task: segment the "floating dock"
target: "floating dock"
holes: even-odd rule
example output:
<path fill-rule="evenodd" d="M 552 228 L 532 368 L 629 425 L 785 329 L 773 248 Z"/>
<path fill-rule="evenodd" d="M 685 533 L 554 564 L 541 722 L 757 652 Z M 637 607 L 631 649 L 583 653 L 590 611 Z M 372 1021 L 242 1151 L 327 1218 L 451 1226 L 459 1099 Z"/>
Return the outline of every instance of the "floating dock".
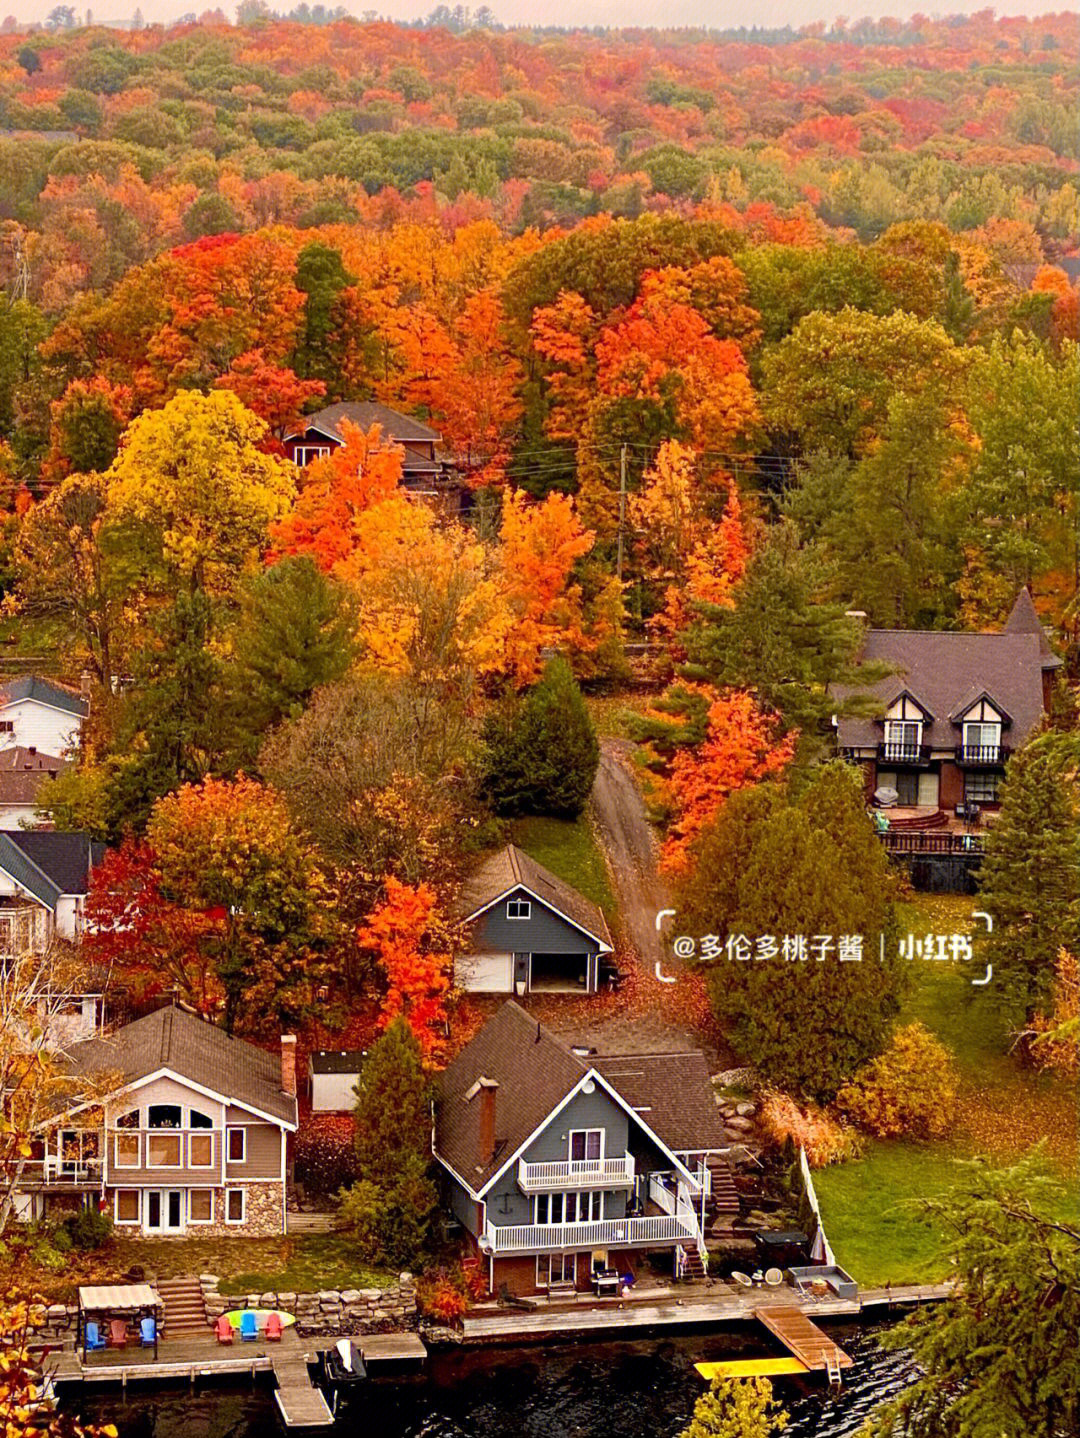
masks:
<path fill-rule="evenodd" d="M 306 1357 L 297 1343 L 295 1347 L 283 1348 L 275 1353 L 270 1361 L 277 1384 L 274 1396 L 280 1414 L 286 1429 L 298 1428 L 308 1430 L 329 1428 L 333 1426 L 334 1416 L 321 1390 L 316 1387 L 310 1375 Z"/>
<path fill-rule="evenodd" d="M 806 1371 L 826 1371 L 832 1380 L 838 1379 L 840 1370 L 853 1366 L 853 1360 L 798 1307 L 761 1306 L 754 1310 L 754 1317 L 776 1337 Z"/>
<path fill-rule="evenodd" d="M 763 1358 L 708 1362 L 700 1362 L 694 1365 L 700 1376 L 709 1382 L 718 1377 L 738 1378 L 796 1376 L 804 1374 L 810 1371 L 795 1357 Z"/>

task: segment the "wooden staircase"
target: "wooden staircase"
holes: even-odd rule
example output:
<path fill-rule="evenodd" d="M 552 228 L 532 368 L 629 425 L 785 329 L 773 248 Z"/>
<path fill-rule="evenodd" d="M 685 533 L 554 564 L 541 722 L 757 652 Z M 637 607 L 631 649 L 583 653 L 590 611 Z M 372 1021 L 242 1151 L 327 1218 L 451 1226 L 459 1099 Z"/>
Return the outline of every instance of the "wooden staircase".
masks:
<path fill-rule="evenodd" d="M 175 1277 L 158 1280 L 154 1285 L 162 1301 L 164 1313 L 163 1330 L 167 1338 L 196 1334 L 206 1334 L 208 1330 L 205 1306 L 201 1287 L 197 1279 L 192 1277 Z"/>
<path fill-rule="evenodd" d="M 687 1281 L 700 1280 L 706 1278 L 706 1271 L 700 1255 L 696 1247 L 688 1245 L 682 1248 L 682 1255 L 680 1263 L 680 1277 Z"/>
<path fill-rule="evenodd" d="M 715 1224 L 718 1219 L 737 1216 L 740 1211 L 740 1199 L 731 1167 L 725 1159 L 718 1155 L 709 1155 L 706 1160 L 706 1165 L 709 1171 L 711 1182 L 710 1193 L 707 1205 L 712 1223 Z"/>
<path fill-rule="evenodd" d="M 939 808 L 920 814 L 908 814 L 892 818 L 888 809 L 880 811 L 889 818 L 889 832 L 916 832 L 940 829 L 947 826 L 949 817 L 945 811 Z"/>

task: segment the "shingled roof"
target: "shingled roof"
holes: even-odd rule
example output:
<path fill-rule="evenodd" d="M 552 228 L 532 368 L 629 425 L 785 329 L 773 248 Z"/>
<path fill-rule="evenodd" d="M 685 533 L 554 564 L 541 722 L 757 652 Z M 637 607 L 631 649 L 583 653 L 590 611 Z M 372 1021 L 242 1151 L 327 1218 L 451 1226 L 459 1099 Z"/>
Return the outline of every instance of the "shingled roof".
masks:
<path fill-rule="evenodd" d="M 903 693 L 909 693 L 927 711 L 924 742 L 947 747 L 958 741 L 954 729 L 967 706 L 983 694 L 1010 719 L 1009 744 L 1018 748 L 1041 721 L 1043 710 L 1042 672 L 1059 667 L 1061 661 L 1053 654 L 1026 588 L 1021 592 L 1003 630 L 998 633 L 869 629 L 860 656 L 867 661 L 888 663 L 895 671 L 860 692 L 878 698 L 882 713 Z M 867 717 L 840 717 L 836 736 L 841 749 L 874 747 L 881 737 L 879 722 Z M 833 692 L 841 699 L 854 691 L 838 685 Z"/>
<path fill-rule="evenodd" d="M 436 1154 L 478 1194 L 591 1070 L 600 1074 L 665 1146 L 675 1153 L 719 1149 L 725 1142 L 713 1100 L 706 1061 L 700 1053 L 608 1056 L 580 1056 L 512 1000 L 506 1001 L 436 1080 Z M 481 1103 L 474 1088 L 480 1078 L 496 1081 L 495 1153 L 480 1162 Z"/>
<path fill-rule="evenodd" d="M 223 1032 L 219 1027 L 171 1005 L 117 1029 L 113 1034 L 74 1045 L 69 1051 L 69 1062 L 74 1073 L 84 1075 L 121 1073 L 127 1085 L 165 1069 L 221 1096 L 225 1100 L 239 1103 L 294 1129 L 297 1123 L 296 1097 L 283 1092 L 280 1057 Z"/>
<path fill-rule="evenodd" d="M 25 700 L 33 700 L 80 718 L 87 716 L 89 706 L 86 699 L 49 679 L 35 675 L 22 675 L 0 684 L 0 707 Z"/>
<path fill-rule="evenodd" d="M 418 420 L 375 402 L 346 401 L 333 404 L 305 417 L 302 421 L 304 428 L 285 436 L 292 439 L 312 427 L 343 443 L 344 437 L 340 428 L 342 421 L 348 421 L 366 431 L 377 423 L 380 427 L 383 438 L 400 442 L 410 441 L 441 442 L 441 434 Z"/>
<path fill-rule="evenodd" d="M 14 829 L 0 831 L 0 868 L 48 908 L 55 910 L 58 899 L 63 895 L 80 896 L 88 893 L 92 869 L 104 858 L 105 846 L 94 842 L 84 833 L 67 833 L 50 830 Z"/>
<path fill-rule="evenodd" d="M 46 754 L 24 746 L 14 746 L 6 749 L 0 749 L 0 805 L 29 805 L 35 802 L 39 790 L 46 779 L 55 778 L 69 766 L 69 761 L 58 756 Z"/>
<path fill-rule="evenodd" d="M 518 887 L 524 887 L 538 900 L 568 919 L 609 950 L 613 947 L 610 933 L 601 910 L 571 885 L 558 877 L 514 844 L 509 844 L 483 861 L 466 882 L 453 912 L 460 922 L 468 921 Z"/>

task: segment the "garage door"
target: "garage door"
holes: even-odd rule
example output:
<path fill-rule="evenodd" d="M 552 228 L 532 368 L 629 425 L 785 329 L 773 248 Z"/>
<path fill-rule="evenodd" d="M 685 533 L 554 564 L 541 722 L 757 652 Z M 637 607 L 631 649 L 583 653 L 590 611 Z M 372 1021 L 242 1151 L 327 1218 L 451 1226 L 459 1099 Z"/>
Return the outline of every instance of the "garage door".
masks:
<path fill-rule="evenodd" d="M 461 956 L 457 959 L 455 969 L 458 987 L 471 992 L 504 993 L 513 992 L 513 953 L 489 954 Z"/>

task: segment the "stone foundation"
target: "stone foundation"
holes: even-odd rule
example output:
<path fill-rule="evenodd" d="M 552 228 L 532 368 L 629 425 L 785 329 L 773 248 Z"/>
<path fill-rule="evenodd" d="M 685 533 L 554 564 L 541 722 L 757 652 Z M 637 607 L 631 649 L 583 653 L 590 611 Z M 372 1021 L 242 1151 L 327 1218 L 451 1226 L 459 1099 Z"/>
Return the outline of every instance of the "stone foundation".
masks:
<path fill-rule="evenodd" d="M 189 1224 L 181 1237 L 193 1239 L 223 1237 L 253 1238 L 281 1236 L 283 1231 L 283 1186 L 278 1180 L 231 1185 L 229 1187 L 242 1187 L 247 1192 L 244 1224 L 230 1224 L 225 1222 L 225 1189 L 215 1189 L 213 1195 L 213 1221 L 209 1223 Z"/>
<path fill-rule="evenodd" d="M 243 1308 L 278 1310 L 296 1315 L 298 1332 L 307 1335 L 355 1335 L 414 1326 L 418 1314 L 415 1281 L 411 1274 L 402 1272 L 397 1283 L 385 1289 L 347 1290 L 326 1290 L 315 1293 L 278 1292 L 224 1294 L 219 1291 L 219 1280 L 215 1275 L 205 1274 L 200 1276 L 208 1323 L 212 1325 L 220 1314 Z"/>

